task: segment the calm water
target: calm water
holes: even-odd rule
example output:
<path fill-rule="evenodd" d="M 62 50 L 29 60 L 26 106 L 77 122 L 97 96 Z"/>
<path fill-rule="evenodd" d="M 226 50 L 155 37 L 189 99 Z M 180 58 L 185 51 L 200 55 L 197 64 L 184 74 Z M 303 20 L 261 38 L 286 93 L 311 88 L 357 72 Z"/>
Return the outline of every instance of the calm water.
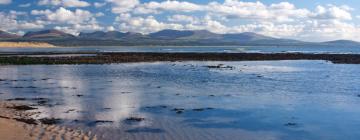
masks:
<path fill-rule="evenodd" d="M 0 99 L 7 99 L 19 97 L 34 98 L 46 98 L 50 100 L 46 106 L 38 106 L 35 101 L 29 101 L 39 107 L 43 114 L 37 118 L 48 117 L 61 118 L 63 124 L 72 127 L 78 127 L 95 132 L 98 138 L 110 140 L 117 139 L 184 139 L 202 140 L 211 139 L 280 140 L 358 140 L 360 136 L 360 100 L 358 96 L 360 89 L 360 65 L 341 65 L 328 63 L 324 61 L 269 61 L 265 62 L 187 62 L 135 63 L 107 65 L 62 65 L 12 66 L 0 66 L 0 93 Z M 233 68 L 213 69 L 204 66 L 222 64 Z M 126 119 L 130 117 L 138 117 L 146 119 L 138 122 Z"/>
<path fill-rule="evenodd" d="M 296 46 L 298 47 L 290 46 L 176 46 L 142 46 L 120 47 L 93 47 L 90 46 L 86 47 L 75 47 L 53 48 L 1 48 L 0 53 L 9 52 L 80 52 L 85 51 L 108 52 L 221 52 L 228 53 L 251 52 L 274 53 L 294 52 L 309 53 L 351 53 L 360 54 L 360 47 L 355 46 L 351 47 L 337 46 L 339 47 L 331 46 Z"/>

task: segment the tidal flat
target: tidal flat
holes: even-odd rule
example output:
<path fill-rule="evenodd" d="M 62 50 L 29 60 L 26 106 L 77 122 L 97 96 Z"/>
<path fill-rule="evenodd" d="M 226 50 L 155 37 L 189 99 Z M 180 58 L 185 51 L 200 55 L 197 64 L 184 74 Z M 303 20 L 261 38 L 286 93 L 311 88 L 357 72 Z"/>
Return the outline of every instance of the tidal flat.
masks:
<path fill-rule="evenodd" d="M 54 124 L 71 129 L 80 129 L 86 132 L 91 132 L 88 137 L 95 137 L 100 140 L 127 139 L 133 140 L 152 139 L 169 139 L 188 140 L 216 139 L 293 140 L 357 140 L 360 136 L 360 92 L 359 82 L 360 65 L 348 64 L 334 64 L 328 61 L 316 60 L 284 60 L 282 61 L 235 61 L 231 62 L 217 61 L 151 62 L 129 63 L 98 65 L 4 65 L 0 67 L 0 99 L 8 102 L 25 104 L 30 108 L 27 112 L 35 114 L 29 117 L 43 123 Z"/>

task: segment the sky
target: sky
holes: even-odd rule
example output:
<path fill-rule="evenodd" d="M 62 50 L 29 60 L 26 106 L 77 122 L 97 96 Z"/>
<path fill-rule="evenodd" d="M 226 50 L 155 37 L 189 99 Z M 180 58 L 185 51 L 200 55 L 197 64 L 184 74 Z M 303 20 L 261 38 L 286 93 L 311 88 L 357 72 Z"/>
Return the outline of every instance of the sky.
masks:
<path fill-rule="evenodd" d="M 253 32 L 279 38 L 285 38 L 316 42 L 334 40 L 344 39 L 360 41 L 360 0 L 293 0 L 289 1 L 279 0 L 264 0 L 260 1 L 252 0 L 0 0 L 0 30 L 21 34 L 31 31 L 47 29 L 58 29 L 76 35 L 81 32 L 104 31 L 139 32 L 145 34 L 158 31 L 165 29 L 186 30 L 208 30 L 212 32 L 224 34 L 230 33 Z"/>

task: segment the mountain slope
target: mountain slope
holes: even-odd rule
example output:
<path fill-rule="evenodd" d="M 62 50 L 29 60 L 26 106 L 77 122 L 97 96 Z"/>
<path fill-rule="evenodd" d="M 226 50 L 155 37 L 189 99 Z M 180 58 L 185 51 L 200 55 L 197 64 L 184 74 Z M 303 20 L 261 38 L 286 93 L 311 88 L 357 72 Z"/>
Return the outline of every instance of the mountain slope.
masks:
<path fill-rule="evenodd" d="M 26 33 L 23 37 L 24 38 L 40 39 L 55 38 L 72 38 L 76 36 L 69 34 L 68 34 L 64 32 L 57 30 L 51 29 L 53 30 L 46 30 L 31 32 Z"/>
<path fill-rule="evenodd" d="M 22 37 L 12 38 L 10 37 L 17 37 L 10 35 L 5 32 L 0 32 L 0 35 L 11 38 L 1 39 L 4 41 L 8 40 L 21 42 L 28 41 L 39 41 L 61 46 L 122 46 L 145 45 L 160 45 L 164 46 L 168 45 L 179 46 L 236 46 L 240 45 L 253 46 L 305 46 L 303 45 L 312 46 L 360 46 L 359 42 L 344 40 L 339 40 L 319 43 L 309 42 L 305 42 L 297 40 L 276 38 L 250 32 L 231 34 L 219 34 L 204 30 L 163 30 L 145 35 L 140 33 L 130 32 L 125 33 L 116 31 L 102 32 L 104 31 L 98 31 L 90 33 L 80 33 L 78 37 L 56 30 L 43 30 L 45 31 L 29 32 Z"/>
<path fill-rule="evenodd" d="M 102 32 L 104 31 L 94 31 L 96 32 L 88 33 L 80 33 L 78 37 L 80 38 L 87 39 L 98 39 L 113 40 L 117 40 L 127 38 L 139 38 L 143 36 L 142 34 L 138 33 L 129 32 L 125 33 L 116 31 Z"/>
<path fill-rule="evenodd" d="M 246 42 L 260 40 L 275 40 L 275 38 L 270 37 L 254 33 L 250 32 L 243 32 L 245 33 L 231 34 L 225 34 L 223 35 L 223 39 L 229 41 Z"/>
<path fill-rule="evenodd" d="M 155 39 L 175 39 L 192 40 L 199 40 L 215 38 L 220 38 L 221 36 L 221 35 L 210 32 L 206 30 L 173 30 L 165 29 L 167 30 L 158 31 L 160 32 L 150 33 L 148 36 Z"/>
<path fill-rule="evenodd" d="M 0 30 L 0 39 L 9 39 L 20 38 L 21 36 L 7 32 L 3 31 Z"/>
<path fill-rule="evenodd" d="M 323 42 L 321 44 L 327 45 L 331 45 L 335 46 L 333 45 L 340 46 L 360 46 L 360 42 L 353 41 L 349 40 L 337 40 L 333 41 Z"/>

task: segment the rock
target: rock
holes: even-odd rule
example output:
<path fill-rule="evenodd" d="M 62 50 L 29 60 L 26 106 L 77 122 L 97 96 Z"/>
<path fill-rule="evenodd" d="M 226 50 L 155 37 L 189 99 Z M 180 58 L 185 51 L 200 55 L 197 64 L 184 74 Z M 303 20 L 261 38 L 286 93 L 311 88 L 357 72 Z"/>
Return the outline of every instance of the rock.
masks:
<path fill-rule="evenodd" d="M 94 121 L 94 123 L 113 123 L 115 121 L 103 120 L 98 120 Z"/>
<path fill-rule="evenodd" d="M 15 118 L 16 121 L 23 122 L 27 124 L 31 124 L 36 125 L 38 124 L 36 120 L 34 119 L 29 119 L 19 118 Z"/>
<path fill-rule="evenodd" d="M 50 125 L 59 124 L 61 121 L 61 119 L 49 118 L 43 118 L 38 120 L 43 124 Z"/>
<path fill-rule="evenodd" d="M 7 101 L 24 101 L 28 99 L 25 98 L 15 98 L 11 99 L 7 99 Z"/>
<path fill-rule="evenodd" d="M 213 65 L 206 66 L 207 68 L 212 69 L 230 69 L 231 70 L 235 68 L 232 66 L 224 66 L 224 64 L 217 64 L 219 65 L 215 65 L 211 66 Z"/>
<path fill-rule="evenodd" d="M 196 109 L 193 109 L 193 111 L 204 111 L 206 109 L 200 108 Z"/>
<path fill-rule="evenodd" d="M 131 118 L 127 118 L 126 121 L 134 121 L 138 122 L 146 120 L 144 119 L 146 118 L 136 117 L 129 117 Z"/>
<path fill-rule="evenodd" d="M 299 124 L 290 122 L 288 122 L 290 123 L 286 123 L 285 126 L 295 126 Z"/>
<path fill-rule="evenodd" d="M 85 95 L 79 94 L 75 95 L 75 96 L 79 97 L 83 97 Z"/>
<path fill-rule="evenodd" d="M 18 105 L 20 106 L 7 107 L 9 108 L 21 111 L 34 110 L 38 108 L 34 108 L 26 105 Z"/>
<path fill-rule="evenodd" d="M 185 110 L 186 109 L 180 108 L 174 108 L 173 111 L 174 111 L 178 114 L 182 114 Z"/>
<path fill-rule="evenodd" d="M 65 113 L 69 113 L 77 110 L 74 109 L 70 109 L 64 112 Z"/>

